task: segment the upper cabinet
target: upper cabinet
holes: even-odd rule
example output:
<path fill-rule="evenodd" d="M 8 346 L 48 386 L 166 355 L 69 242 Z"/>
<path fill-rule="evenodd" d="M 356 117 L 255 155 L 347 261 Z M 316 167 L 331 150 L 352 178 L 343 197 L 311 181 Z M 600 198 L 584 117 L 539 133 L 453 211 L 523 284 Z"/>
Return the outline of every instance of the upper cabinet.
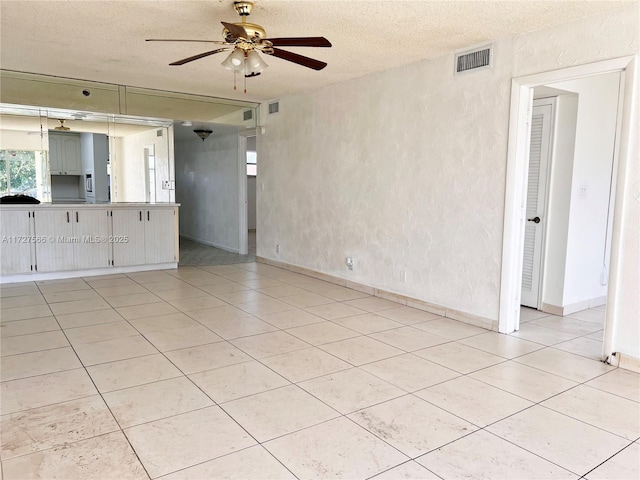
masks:
<path fill-rule="evenodd" d="M 77 134 L 55 133 L 49 131 L 49 153 L 50 175 L 82 175 L 82 167 L 80 143 L 80 136 Z"/>

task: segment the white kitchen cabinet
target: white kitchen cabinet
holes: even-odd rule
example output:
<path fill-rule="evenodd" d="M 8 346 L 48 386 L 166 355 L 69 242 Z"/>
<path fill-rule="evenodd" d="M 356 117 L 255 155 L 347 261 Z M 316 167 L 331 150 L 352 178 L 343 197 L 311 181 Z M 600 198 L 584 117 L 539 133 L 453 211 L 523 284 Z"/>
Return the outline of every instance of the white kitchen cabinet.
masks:
<path fill-rule="evenodd" d="M 80 240 L 75 245 L 75 269 L 86 269 L 107 267 L 110 265 L 111 249 L 109 230 L 109 211 L 106 209 L 82 209 L 73 212 L 74 230 L 74 237 Z"/>
<path fill-rule="evenodd" d="M 35 269 L 39 272 L 45 272 L 71 270 L 75 268 L 74 249 L 74 235 L 71 211 L 64 209 L 53 209 L 44 211 L 37 211 L 35 215 L 35 236 L 42 241 L 36 244 L 36 250 Z"/>
<path fill-rule="evenodd" d="M 141 265 L 145 263 L 145 234 L 144 209 L 136 209 L 115 209 L 111 212 L 113 231 L 113 239 L 118 241 L 113 243 L 113 266 Z"/>
<path fill-rule="evenodd" d="M 38 272 L 46 272 L 109 267 L 110 263 L 110 252 L 108 214 L 108 209 L 80 209 L 76 210 L 68 209 L 38 211 L 35 217 L 36 251 L 36 263 Z"/>
<path fill-rule="evenodd" d="M 49 132 L 49 163 L 51 175 L 82 175 L 82 168 L 80 142 L 80 136 L 77 134 L 65 134 Z"/>
<path fill-rule="evenodd" d="M 176 223 L 176 214 L 174 208 L 155 208 L 151 209 L 120 209 L 112 211 L 113 233 L 113 254 L 114 266 L 120 266 L 150 264 L 168 263 L 176 261 L 175 227 Z"/>
<path fill-rule="evenodd" d="M 176 213 L 174 209 L 151 209 L 146 211 L 145 236 L 145 263 L 152 264 L 174 262 L 176 261 L 175 248 L 175 238 L 173 234 L 175 230 L 174 224 L 176 223 Z"/>
<path fill-rule="evenodd" d="M 68 204 L 45 204 L 25 206 L 0 205 L 0 235 L 1 273 L 0 282 L 17 282 L 38 279 L 49 279 L 102 274 L 108 274 L 114 271 L 127 272 L 165 268 L 176 268 L 178 259 L 178 205 L 114 204 L 94 204 L 90 205 Z"/>
<path fill-rule="evenodd" d="M 34 243 L 32 221 L 32 210 L 24 210 L 0 211 L 0 218 L 1 239 L 0 250 L 0 270 L 2 274 L 9 274 L 28 273 L 33 270 L 32 251 Z"/>

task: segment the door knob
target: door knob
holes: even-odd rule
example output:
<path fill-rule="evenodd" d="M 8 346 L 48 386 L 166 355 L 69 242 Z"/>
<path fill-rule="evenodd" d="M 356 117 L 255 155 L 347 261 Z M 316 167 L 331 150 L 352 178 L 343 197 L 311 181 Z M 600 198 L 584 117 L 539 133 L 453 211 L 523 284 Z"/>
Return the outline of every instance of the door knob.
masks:
<path fill-rule="evenodd" d="M 533 222 L 537 224 L 540 223 L 541 220 L 540 217 L 537 216 L 531 219 L 527 219 L 527 221 Z"/>

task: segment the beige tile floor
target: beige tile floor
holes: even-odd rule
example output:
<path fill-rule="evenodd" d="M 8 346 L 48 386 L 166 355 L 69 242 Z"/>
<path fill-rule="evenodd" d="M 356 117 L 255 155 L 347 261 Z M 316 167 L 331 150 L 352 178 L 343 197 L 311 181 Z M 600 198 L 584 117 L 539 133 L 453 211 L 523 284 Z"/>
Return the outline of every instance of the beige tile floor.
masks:
<path fill-rule="evenodd" d="M 521 331 L 505 336 L 266 265 L 250 263 L 7 285 L 1 288 L 2 403 L 0 455 L 3 479 L 222 479 L 365 478 L 398 479 L 477 478 L 498 479 L 584 478 L 588 479 L 640 479 L 640 375 L 599 363 L 604 309 L 596 309 L 562 318 L 523 308 Z"/>

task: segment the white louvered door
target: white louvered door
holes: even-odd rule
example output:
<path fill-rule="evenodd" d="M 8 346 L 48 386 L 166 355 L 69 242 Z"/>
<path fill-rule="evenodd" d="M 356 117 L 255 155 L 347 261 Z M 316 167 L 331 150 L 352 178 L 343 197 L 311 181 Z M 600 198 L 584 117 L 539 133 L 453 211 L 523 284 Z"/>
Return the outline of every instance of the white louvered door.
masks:
<path fill-rule="evenodd" d="M 531 129 L 531 134 L 528 179 L 525 231 L 521 296 L 521 304 L 525 306 L 538 309 L 539 305 L 540 284 L 543 238 L 545 220 L 544 216 L 545 212 L 547 177 L 549 169 L 551 138 L 552 103 L 543 104 L 539 101 L 534 101 Z"/>

